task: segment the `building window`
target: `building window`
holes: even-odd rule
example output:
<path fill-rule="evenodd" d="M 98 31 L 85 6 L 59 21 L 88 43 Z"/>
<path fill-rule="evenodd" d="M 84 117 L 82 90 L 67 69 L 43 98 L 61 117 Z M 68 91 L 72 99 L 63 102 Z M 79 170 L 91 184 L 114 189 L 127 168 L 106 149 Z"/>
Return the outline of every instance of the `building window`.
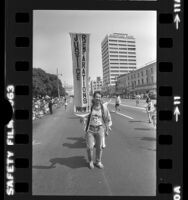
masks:
<path fill-rule="evenodd" d="M 117 42 L 117 40 L 113 40 L 109 39 L 109 41 L 113 42 Z"/>

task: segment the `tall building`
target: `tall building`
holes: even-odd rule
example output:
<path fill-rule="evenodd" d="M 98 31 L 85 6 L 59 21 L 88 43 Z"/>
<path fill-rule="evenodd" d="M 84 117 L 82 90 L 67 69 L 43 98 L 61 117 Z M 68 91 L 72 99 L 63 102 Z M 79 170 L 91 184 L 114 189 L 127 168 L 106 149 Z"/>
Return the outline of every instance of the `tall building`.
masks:
<path fill-rule="evenodd" d="M 134 37 L 127 34 L 118 33 L 114 33 L 112 34 L 108 34 L 103 40 L 101 44 L 102 54 L 103 77 L 103 82 L 104 86 L 115 86 L 117 79 L 117 77 L 123 74 L 129 73 L 131 71 L 136 69 L 136 42 Z"/>
<path fill-rule="evenodd" d="M 96 80 L 91 81 L 91 90 L 92 94 L 96 91 L 101 91 L 102 89 L 102 85 L 103 85 L 101 77 L 97 77 Z"/>

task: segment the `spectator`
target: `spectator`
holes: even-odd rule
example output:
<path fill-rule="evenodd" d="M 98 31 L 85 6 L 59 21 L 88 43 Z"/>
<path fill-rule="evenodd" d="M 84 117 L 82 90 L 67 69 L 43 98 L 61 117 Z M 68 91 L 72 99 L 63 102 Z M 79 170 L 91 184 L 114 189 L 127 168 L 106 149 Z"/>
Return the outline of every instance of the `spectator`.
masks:
<path fill-rule="evenodd" d="M 52 106 L 53 104 L 52 105 L 52 100 L 53 99 L 49 100 L 49 104 L 48 105 L 50 113 L 51 114 L 53 114 Z"/>

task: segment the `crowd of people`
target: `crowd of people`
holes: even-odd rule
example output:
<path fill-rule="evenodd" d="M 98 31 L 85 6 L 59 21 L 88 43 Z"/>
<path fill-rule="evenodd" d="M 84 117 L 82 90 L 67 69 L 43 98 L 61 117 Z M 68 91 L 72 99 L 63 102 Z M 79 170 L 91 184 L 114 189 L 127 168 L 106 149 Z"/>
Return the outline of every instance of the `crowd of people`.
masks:
<path fill-rule="evenodd" d="M 63 105 L 64 101 L 64 98 L 59 98 L 55 97 L 55 98 L 47 96 L 37 96 L 39 97 L 34 97 L 33 99 L 32 106 L 33 120 L 42 118 L 44 116 L 48 114 L 52 114 L 53 113 L 53 109 L 59 108 L 59 107 Z"/>

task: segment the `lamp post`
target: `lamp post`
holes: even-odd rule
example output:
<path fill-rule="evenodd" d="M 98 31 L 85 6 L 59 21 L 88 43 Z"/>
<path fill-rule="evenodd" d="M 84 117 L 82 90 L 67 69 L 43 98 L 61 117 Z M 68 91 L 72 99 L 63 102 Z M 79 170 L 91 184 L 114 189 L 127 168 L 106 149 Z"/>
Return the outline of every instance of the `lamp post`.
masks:
<path fill-rule="evenodd" d="M 57 69 L 57 83 L 58 95 L 59 100 L 60 98 L 59 88 L 58 79 L 58 75 L 62 76 L 62 74 L 58 74 L 58 67 Z"/>

